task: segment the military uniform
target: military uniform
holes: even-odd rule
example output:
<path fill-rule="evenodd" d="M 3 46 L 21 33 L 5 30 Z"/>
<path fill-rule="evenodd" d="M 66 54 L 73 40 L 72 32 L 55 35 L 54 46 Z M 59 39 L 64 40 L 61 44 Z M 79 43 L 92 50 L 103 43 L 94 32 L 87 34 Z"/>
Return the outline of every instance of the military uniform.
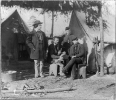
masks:
<path fill-rule="evenodd" d="M 47 39 L 44 32 L 40 31 L 36 31 L 38 32 L 33 32 L 32 34 L 27 37 L 27 41 L 26 41 L 28 46 L 31 48 L 31 52 L 30 57 L 31 59 L 43 61 L 45 59 L 45 55 L 47 48 Z"/>
<path fill-rule="evenodd" d="M 38 30 L 38 25 L 42 24 L 43 23 L 38 20 L 36 20 L 33 25 L 34 27 L 34 29 L 31 35 L 28 36 L 26 42 L 29 47 L 30 47 L 31 51 L 30 58 L 33 59 L 34 59 L 34 64 L 35 74 L 35 78 L 36 78 L 40 75 L 42 77 L 44 77 L 43 72 L 43 66 L 44 66 L 43 62 L 45 59 L 47 47 L 47 39 L 45 35 L 46 34 L 39 29 L 41 28 L 40 25 Z M 37 28 L 38 31 L 36 31 Z"/>

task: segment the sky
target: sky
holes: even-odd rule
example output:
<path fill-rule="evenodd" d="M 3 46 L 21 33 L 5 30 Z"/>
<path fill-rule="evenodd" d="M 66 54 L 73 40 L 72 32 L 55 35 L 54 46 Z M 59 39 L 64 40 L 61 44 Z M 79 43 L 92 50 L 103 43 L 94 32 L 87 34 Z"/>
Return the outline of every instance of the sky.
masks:
<path fill-rule="evenodd" d="M 42 32 L 43 31 L 45 32 L 47 36 L 50 36 L 51 33 L 52 21 L 51 13 L 40 14 L 42 11 L 42 9 L 38 8 L 38 11 L 30 10 L 28 10 L 15 6 L 11 8 L 2 6 L 1 9 L 1 18 L 4 20 L 10 16 L 8 15 L 10 15 L 17 9 L 20 15 L 26 24 L 29 28 L 31 31 L 32 29 L 32 27 L 30 23 L 31 23 L 30 20 L 30 19 L 33 15 L 34 17 L 42 22 L 43 22 L 42 28 Z M 67 16 L 63 15 L 62 16 L 59 12 L 57 18 L 55 18 L 54 23 L 54 33 L 53 31 L 54 36 L 59 35 L 65 34 L 64 33 L 65 27 L 69 26 L 70 19 L 71 17 L 71 13 Z M 113 0 L 107 0 L 106 2 L 105 0 L 105 5 L 103 9 L 104 13 L 105 11 L 104 18 L 107 18 L 105 17 L 106 15 L 108 19 L 106 19 L 110 21 L 110 17 L 107 16 L 110 15 L 115 16 L 115 1 Z M 108 14 L 106 13 L 108 10 Z"/>

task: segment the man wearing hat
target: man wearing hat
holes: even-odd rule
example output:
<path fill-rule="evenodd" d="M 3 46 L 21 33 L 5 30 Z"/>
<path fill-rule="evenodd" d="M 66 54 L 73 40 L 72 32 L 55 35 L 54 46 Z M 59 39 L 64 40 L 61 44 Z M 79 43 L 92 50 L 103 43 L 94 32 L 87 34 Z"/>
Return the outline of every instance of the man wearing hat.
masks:
<path fill-rule="evenodd" d="M 72 42 L 72 38 L 75 37 L 71 32 L 70 28 L 68 27 L 66 27 L 65 30 L 66 33 L 62 42 L 63 49 L 65 50 L 68 55 L 70 48 L 73 43 Z"/>
<path fill-rule="evenodd" d="M 83 63 L 84 55 L 84 47 L 82 43 L 83 42 L 78 41 L 77 37 L 73 37 L 72 39 L 73 45 L 71 46 L 69 56 L 70 54 L 71 59 L 65 67 L 64 66 L 63 73 L 65 73 L 71 69 L 71 75 L 72 79 L 75 79 L 76 77 L 76 66 L 79 64 Z"/>
<path fill-rule="evenodd" d="M 66 43 L 67 41 L 67 43 L 72 44 L 72 41 L 70 37 L 71 33 L 71 31 L 69 27 L 66 27 L 65 30 L 66 33 L 62 42 L 62 44 L 63 46 L 65 42 Z"/>
<path fill-rule="evenodd" d="M 47 39 L 45 33 L 41 31 L 41 28 L 42 22 L 38 21 L 40 20 L 35 20 L 33 24 L 33 29 L 32 34 L 30 34 L 27 38 L 26 42 L 27 44 L 30 48 L 31 49 L 30 58 L 34 60 L 34 64 L 35 74 L 35 78 L 39 77 L 37 76 L 44 77 L 43 72 L 43 65 L 44 67 L 43 61 L 44 63 L 47 47 Z"/>

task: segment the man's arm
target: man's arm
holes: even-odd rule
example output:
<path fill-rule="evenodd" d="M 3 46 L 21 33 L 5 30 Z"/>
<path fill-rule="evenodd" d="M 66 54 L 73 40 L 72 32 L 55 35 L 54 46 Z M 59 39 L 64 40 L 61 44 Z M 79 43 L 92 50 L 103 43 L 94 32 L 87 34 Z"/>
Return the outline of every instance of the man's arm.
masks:
<path fill-rule="evenodd" d="M 74 45 L 73 45 L 71 46 L 69 51 L 71 51 L 69 53 L 70 57 L 74 56 L 74 49 L 73 51 Z"/>
<path fill-rule="evenodd" d="M 84 55 L 84 46 L 83 45 L 79 45 L 80 49 L 79 50 L 79 54 L 76 54 L 76 57 L 80 57 Z"/>
<path fill-rule="evenodd" d="M 29 35 L 26 40 L 26 43 L 30 48 L 35 50 L 35 47 L 32 42 L 32 35 Z"/>
<path fill-rule="evenodd" d="M 53 54 L 50 56 L 54 59 L 59 59 L 60 56 L 58 56 Z"/>

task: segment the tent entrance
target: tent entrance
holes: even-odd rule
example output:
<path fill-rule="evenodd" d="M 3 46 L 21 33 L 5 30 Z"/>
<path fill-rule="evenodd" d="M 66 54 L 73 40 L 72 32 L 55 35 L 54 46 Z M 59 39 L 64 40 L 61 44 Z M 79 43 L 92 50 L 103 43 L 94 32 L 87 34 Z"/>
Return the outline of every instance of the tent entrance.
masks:
<path fill-rule="evenodd" d="M 29 53 L 27 49 L 28 49 L 27 45 L 24 43 L 18 43 L 18 60 L 20 61 L 24 60 L 28 60 L 29 58 Z"/>

